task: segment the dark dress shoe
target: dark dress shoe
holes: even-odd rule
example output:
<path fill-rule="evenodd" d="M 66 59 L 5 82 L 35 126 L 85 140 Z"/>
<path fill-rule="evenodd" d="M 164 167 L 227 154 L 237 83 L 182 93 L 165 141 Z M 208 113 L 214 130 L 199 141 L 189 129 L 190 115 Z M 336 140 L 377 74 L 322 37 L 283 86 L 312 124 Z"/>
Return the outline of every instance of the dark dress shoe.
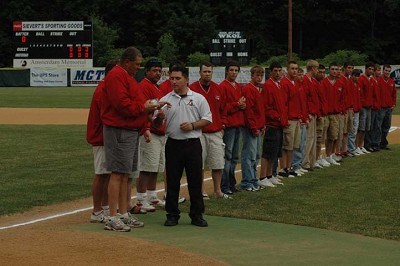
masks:
<path fill-rule="evenodd" d="M 196 226 L 203 227 L 208 227 L 208 225 L 207 221 L 202 218 L 195 218 L 197 219 L 192 219 L 191 222 L 191 224 Z"/>
<path fill-rule="evenodd" d="M 174 226 L 178 225 L 178 220 L 174 219 L 167 219 L 164 224 L 164 226 Z"/>

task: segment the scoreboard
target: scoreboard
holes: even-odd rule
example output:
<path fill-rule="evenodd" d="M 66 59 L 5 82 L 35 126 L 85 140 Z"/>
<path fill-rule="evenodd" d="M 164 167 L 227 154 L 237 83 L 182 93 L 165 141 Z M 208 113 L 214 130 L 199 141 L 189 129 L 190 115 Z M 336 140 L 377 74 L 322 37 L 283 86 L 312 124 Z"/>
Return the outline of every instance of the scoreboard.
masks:
<path fill-rule="evenodd" d="M 250 56 L 249 48 L 250 46 L 248 41 L 245 37 L 243 32 L 233 31 L 220 31 L 215 38 L 211 39 L 210 48 L 210 57 L 211 61 L 214 65 L 221 66 L 226 65 L 227 61 L 232 60 L 238 61 L 240 65 L 248 65 Z"/>
<path fill-rule="evenodd" d="M 92 52 L 93 44 L 93 28 L 91 22 L 77 21 L 13 21 L 14 43 L 14 58 L 13 67 L 93 67 L 93 56 Z"/>

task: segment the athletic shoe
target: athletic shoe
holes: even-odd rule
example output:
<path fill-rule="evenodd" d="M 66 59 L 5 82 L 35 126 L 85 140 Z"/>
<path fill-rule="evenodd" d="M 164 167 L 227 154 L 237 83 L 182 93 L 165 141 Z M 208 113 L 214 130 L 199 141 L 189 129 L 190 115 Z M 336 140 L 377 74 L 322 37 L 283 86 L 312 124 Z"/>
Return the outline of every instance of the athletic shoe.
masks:
<path fill-rule="evenodd" d="M 300 169 L 296 169 L 298 170 L 295 170 L 295 173 L 298 175 L 296 176 L 301 176 L 306 173 L 302 172 Z"/>
<path fill-rule="evenodd" d="M 266 178 L 265 178 L 261 180 L 258 180 L 258 184 L 259 186 L 268 187 L 276 187 L 272 182 L 270 179 Z"/>
<path fill-rule="evenodd" d="M 322 166 L 317 162 L 315 162 L 314 167 L 315 168 L 323 169 L 322 168 L 324 167 Z"/>
<path fill-rule="evenodd" d="M 186 199 L 183 197 L 179 196 L 178 201 L 179 205 L 180 204 L 184 202 L 185 202 Z"/>
<path fill-rule="evenodd" d="M 278 180 L 278 178 L 274 176 L 269 179 L 268 180 L 274 185 L 283 185 L 283 184 L 279 178 Z"/>
<path fill-rule="evenodd" d="M 203 200 L 207 200 L 210 199 L 208 194 L 204 192 L 202 194 Z"/>
<path fill-rule="evenodd" d="M 330 166 L 330 162 L 329 164 L 325 159 L 322 158 L 317 161 L 317 162 L 320 166 L 325 167 L 329 167 Z"/>
<path fill-rule="evenodd" d="M 363 148 L 360 148 L 363 153 L 369 154 L 370 152 L 368 150 L 367 151 L 365 147 L 361 147 Z"/>
<path fill-rule="evenodd" d="M 102 211 L 97 215 L 93 213 L 91 214 L 90 221 L 92 223 L 105 223 L 107 218 L 104 214 L 104 211 Z"/>
<path fill-rule="evenodd" d="M 141 210 L 142 210 L 146 212 L 153 212 L 157 209 L 154 206 L 149 203 L 149 201 L 145 200 L 143 201 L 139 201 L 135 204 L 141 208 Z"/>
<path fill-rule="evenodd" d="M 185 197 L 183 197 L 179 196 L 178 200 L 178 204 L 180 204 L 186 201 Z M 164 202 L 166 199 L 166 194 L 164 194 Z"/>
<path fill-rule="evenodd" d="M 342 156 L 336 154 L 332 154 L 331 157 L 337 162 L 343 161 L 342 160 Z"/>
<path fill-rule="evenodd" d="M 135 205 L 129 210 L 129 213 L 134 214 L 146 214 L 147 212 L 146 210 L 141 208 L 141 206 Z"/>
<path fill-rule="evenodd" d="M 149 200 L 150 204 L 154 206 L 154 207 L 158 206 L 163 207 L 165 207 L 165 201 L 160 199 L 155 196 L 154 197 L 150 197 Z"/>
<path fill-rule="evenodd" d="M 358 146 L 355 151 L 355 153 L 361 155 L 365 154 Z"/>
<path fill-rule="evenodd" d="M 278 172 L 278 175 L 281 177 L 285 178 L 289 177 L 289 172 L 287 172 L 283 170 L 282 170 Z"/>
<path fill-rule="evenodd" d="M 261 186 L 257 185 L 253 185 L 253 191 L 259 191 L 263 188 Z"/>
<path fill-rule="evenodd" d="M 299 175 L 294 171 L 292 170 L 290 171 L 289 172 L 289 178 L 291 176 L 296 177 Z"/>
<path fill-rule="evenodd" d="M 327 160 L 330 164 L 335 165 L 339 165 L 341 164 L 337 162 L 333 157 L 333 155 L 331 155 L 331 156 L 327 158 Z"/>
<path fill-rule="evenodd" d="M 105 225 L 104 229 L 107 230 L 121 232 L 127 232 L 131 231 L 131 228 L 124 223 L 119 217 L 112 217 L 114 218 L 109 218 Z"/>
<path fill-rule="evenodd" d="M 119 216 L 120 220 L 126 225 L 131 228 L 136 228 L 143 227 L 144 225 L 144 223 L 140 221 L 134 216 L 129 213 L 127 213 L 127 216 L 123 215 Z"/>
<path fill-rule="evenodd" d="M 301 167 L 301 168 L 298 169 L 298 171 L 302 172 L 304 174 L 309 172 L 309 171 Z"/>

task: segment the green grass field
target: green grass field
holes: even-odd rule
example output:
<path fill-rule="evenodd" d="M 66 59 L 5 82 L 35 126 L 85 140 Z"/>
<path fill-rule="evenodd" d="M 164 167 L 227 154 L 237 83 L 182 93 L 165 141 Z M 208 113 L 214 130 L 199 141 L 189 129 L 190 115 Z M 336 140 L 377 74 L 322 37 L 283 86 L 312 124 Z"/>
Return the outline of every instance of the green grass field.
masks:
<path fill-rule="evenodd" d="M 398 194 L 400 187 L 398 180 L 398 167 L 400 163 L 400 146 L 392 144 L 392 151 L 384 151 L 346 160 L 341 167 L 333 167 L 313 172 L 306 176 L 286 181 L 284 186 L 255 193 L 243 192 L 236 194 L 233 201 L 210 200 L 206 202 L 206 214 L 225 217 L 231 217 L 309 226 L 396 240 L 400 240 L 400 198 Z M 85 126 L 28 126 L 0 125 L 0 203 L 0 216 L 25 211 L 35 206 L 47 205 L 89 196 L 92 179 L 92 157 L 91 148 L 85 141 Z M 0 107 L 58 107 L 85 108 L 89 106 L 93 88 L 0 88 Z M 188 212 L 188 205 L 184 204 L 181 209 Z"/>
<path fill-rule="evenodd" d="M 92 96 L 94 91 L 94 87 L 0 87 L 0 107 L 36 108 L 89 108 Z"/>
<path fill-rule="evenodd" d="M 341 167 L 332 167 L 310 173 L 304 177 L 286 180 L 284 186 L 252 193 L 240 192 L 231 201 L 211 200 L 206 202 L 206 214 L 210 215 L 303 225 L 396 240 L 400 240 L 400 225 L 399 214 L 400 198 L 398 194 L 400 187 L 398 180 L 398 165 L 400 165 L 400 145 L 392 145 L 392 151 L 384 151 L 346 160 Z M 92 179 L 92 161 L 91 148 L 85 141 L 85 126 L 18 126 L 0 125 L 1 136 L 0 169 L 0 215 L 26 211 L 35 206 L 46 205 L 90 196 L 90 187 Z M 182 206 L 183 211 L 188 211 L 188 203 Z"/>

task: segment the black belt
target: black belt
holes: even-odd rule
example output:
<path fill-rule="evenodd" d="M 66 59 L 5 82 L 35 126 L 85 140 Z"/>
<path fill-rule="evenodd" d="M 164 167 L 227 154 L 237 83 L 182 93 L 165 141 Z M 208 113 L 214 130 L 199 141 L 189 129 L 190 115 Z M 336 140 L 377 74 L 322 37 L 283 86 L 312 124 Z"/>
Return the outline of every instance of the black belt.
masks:
<path fill-rule="evenodd" d="M 176 142 L 188 142 L 199 141 L 199 138 L 195 138 L 179 139 L 175 139 L 168 137 L 168 140 Z"/>

